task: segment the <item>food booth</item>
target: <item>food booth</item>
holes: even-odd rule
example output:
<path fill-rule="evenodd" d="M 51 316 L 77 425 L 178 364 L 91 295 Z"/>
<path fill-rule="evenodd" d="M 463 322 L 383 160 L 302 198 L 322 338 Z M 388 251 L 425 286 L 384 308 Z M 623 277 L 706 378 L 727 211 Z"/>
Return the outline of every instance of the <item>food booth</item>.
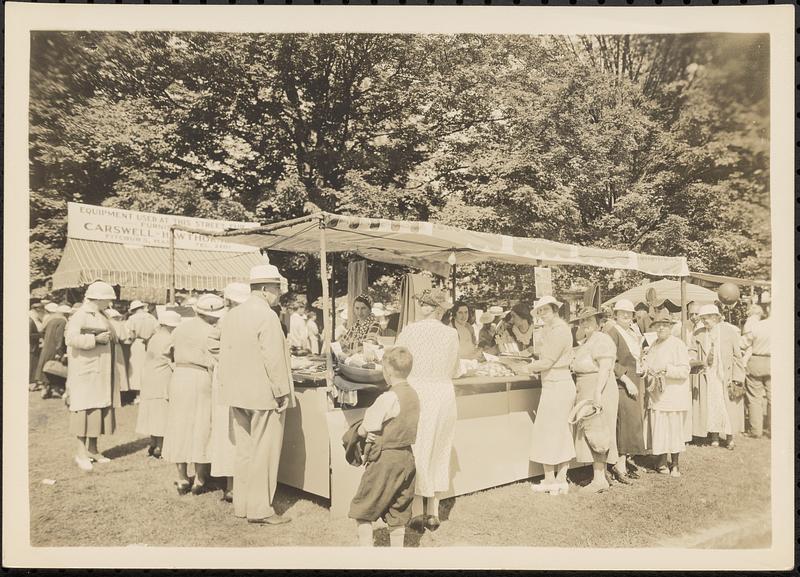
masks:
<path fill-rule="evenodd" d="M 396 264 L 429 271 L 454 281 L 456 265 L 489 261 L 540 266 L 567 264 L 634 270 L 657 276 L 685 277 L 689 273 L 685 258 L 644 255 L 631 252 L 583 247 L 542 240 L 476 232 L 429 222 L 396 221 L 321 213 L 255 228 L 210 233 L 213 237 L 270 251 L 319 253 L 322 284 L 323 332 L 325 357 L 298 364 L 293 373 L 296 389 L 297 405 L 288 411 L 278 481 L 330 500 L 332 517 L 345 517 L 363 470 L 346 463 L 341 437 L 382 391 L 378 385 L 348 382 L 335 374 L 331 352 L 332 326 L 328 253 L 352 252 L 368 260 Z M 465 494 L 541 475 L 541 467 L 529 461 L 529 441 L 541 391 L 538 378 L 528 374 L 515 374 L 510 370 L 481 370 L 481 374 L 454 379 L 458 413 L 454 444 L 451 456 L 451 487 L 445 497 Z M 171 230 L 205 234 L 209 232 L 174 225 Z"/>

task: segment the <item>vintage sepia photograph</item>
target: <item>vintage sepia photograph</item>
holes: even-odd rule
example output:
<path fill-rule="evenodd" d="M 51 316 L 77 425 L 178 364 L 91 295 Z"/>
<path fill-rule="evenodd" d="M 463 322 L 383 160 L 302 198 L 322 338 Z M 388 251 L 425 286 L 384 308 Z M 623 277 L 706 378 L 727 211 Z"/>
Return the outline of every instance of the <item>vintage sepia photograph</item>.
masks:
<path fill-rule="evenodd" d="M 67 566 L 83 549 L 124 553 L 76 561 L 82 566 L 347 567 L 355 554 L 361 567 L 581 568 L 591 558 L 605 568 L 790 568 L 793 549 L 793 264 L 791 100 L 791 47 L 777 39 L 793 36 L 790 7 L 678 8 L 679 18 L 648 8 L 624 28 L 587 9 L 582 24 L 556 10 L 308 10 L 316 23 L 303 25 L 288 8 L 214 11 L 231 19 L 228 28 L 198 6 L 165 12 L 163 21 L 123 22 L 113 7 L 75 6 L 49 14 L 17 5 L 15 43 L 25 49 L 6 64 L 21 82 L 6 102 L 6 118 L 15 117 L 6 141 L 6 180 L 5 318 L 4 352 L 4 565 Z M 12 526 L 8 506 L 26 510 Z M 18 338 L 27 315 L 28 346 Z"/>

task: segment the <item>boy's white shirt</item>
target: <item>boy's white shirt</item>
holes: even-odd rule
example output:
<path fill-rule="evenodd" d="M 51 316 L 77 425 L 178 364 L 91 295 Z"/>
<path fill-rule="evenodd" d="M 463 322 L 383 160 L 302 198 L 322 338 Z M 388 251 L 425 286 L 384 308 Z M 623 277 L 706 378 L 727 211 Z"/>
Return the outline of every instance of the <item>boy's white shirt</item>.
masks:
<path fill-rule="evenodd" d="M 400 412 L 400 406 L 399 399 L 393 391 L 389 390 L 381 394 L 370 407 L 366 409 L 362 423 L 362 425 L 365 431 L 375 433 L 381 431 L 385 422 L 398 416 Z"/>

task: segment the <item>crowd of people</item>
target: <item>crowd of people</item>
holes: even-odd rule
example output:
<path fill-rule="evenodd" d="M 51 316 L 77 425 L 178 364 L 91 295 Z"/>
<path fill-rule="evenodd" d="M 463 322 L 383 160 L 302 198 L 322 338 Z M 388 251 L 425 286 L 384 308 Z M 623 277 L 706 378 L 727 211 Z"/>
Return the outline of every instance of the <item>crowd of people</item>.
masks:
<path fill-rule="evenodd" d="M 579 490 L 600 493 L 614 483 L 629 485 L 639 478 L 644 466 L 671 477 L 681 477 L 680 456 L 691 441 L 733 450 L 738 433 L 761 437 L 769 420 L 770 396 L 769 320 L 757 304 L 741 331 L 724 320 L 719 303 L 690 303 L 686 323 L 665 303 L 654 307 L 619 299 L 609 311 L 586 306 L 574 313 L 551 295 L 506 309 L 494 304 L 477 316 L 466 301 L 450 305 L 443 290 L 431 289 L 417 293 L 418 318 L 397 333 L 389 320 L 393 312 L 364 294 L 355 299 L 351 324 L 335 336 L 346 356 L 381 336 L 397 336 L 383 356 L 383 375 L 387 386 L 350 433 L 350 446 L 358 447 L 356 462 L 366 466 L 350 511 L 362 545 L 372 544 L 372 523 L 382 517 L 389 526 L 392 545 L 402 544 L 406 525 L 435 530 L 439 525 L 439 498 L 450 486 L 450 460 L 457 416 L 454 381 L 461 373 L 461 361 L 509 355 L 541 380 L 541 396 L 534 417 L 529 459 L 543 466 L 544 478 L 531 486 L 534 492 L 558 495 L 571 491 L 566 474 L 571 462 L 592 464 L 592 480 Z M 231 283 L 222 295 L 204 294 L 189 302 L 193 313 L 189 318 L 165 307 L 154 316 L 144 302 L 132 301 L 125 319 L 113 307 L 116 291 L 102 280 L 88 286 L 82 304 L 31 302 L 31 383 L 48 396 L 62 396 L 69 410 L 69 432 L 77 439 L 75 463 L 86 472 L 109 460 L 97 448 L 97 437 L 115 432 L 115 413 L 126 391 L 138 391 L 137 433 L 151 438 L 147 454 L 175 464 L 177 493 L 198 495 L 210 490 L 213 478 L 225 478 L 224 500 L 233 503 L 233 514 L 254 524 L 279 525 L 290 520 L 273 509 L 286 410 L 295 405 L 290 351 L 320 352 L 319 325 L 304 302 L 288 307 L 288 322 L 280 322 L 281 274 L 272 264 L 253 267 L 249 284 Z"/>

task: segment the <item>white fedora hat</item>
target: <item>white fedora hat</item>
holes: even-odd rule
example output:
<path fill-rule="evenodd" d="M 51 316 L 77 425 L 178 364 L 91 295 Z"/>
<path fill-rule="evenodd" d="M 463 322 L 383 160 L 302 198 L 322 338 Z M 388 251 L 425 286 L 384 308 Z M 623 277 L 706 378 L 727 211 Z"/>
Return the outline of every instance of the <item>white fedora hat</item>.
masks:
<path fill-rule="evenodd" d="M 281 284 L 283 279 L 283 278 L 276 266 L 269 264 L 262 265 L 257 265 L 251 268 L 249 282 L 251 285 L 256 284 L 261 284 L 272 283 Z"/>
<path fill-rule="evenodd" d="M 137 309 L 142 308 L 148 306 L 143 302 L 139 300 L 135 300 L 130 303 L 129 307 L 129 311 L 133 311 Z"/>

